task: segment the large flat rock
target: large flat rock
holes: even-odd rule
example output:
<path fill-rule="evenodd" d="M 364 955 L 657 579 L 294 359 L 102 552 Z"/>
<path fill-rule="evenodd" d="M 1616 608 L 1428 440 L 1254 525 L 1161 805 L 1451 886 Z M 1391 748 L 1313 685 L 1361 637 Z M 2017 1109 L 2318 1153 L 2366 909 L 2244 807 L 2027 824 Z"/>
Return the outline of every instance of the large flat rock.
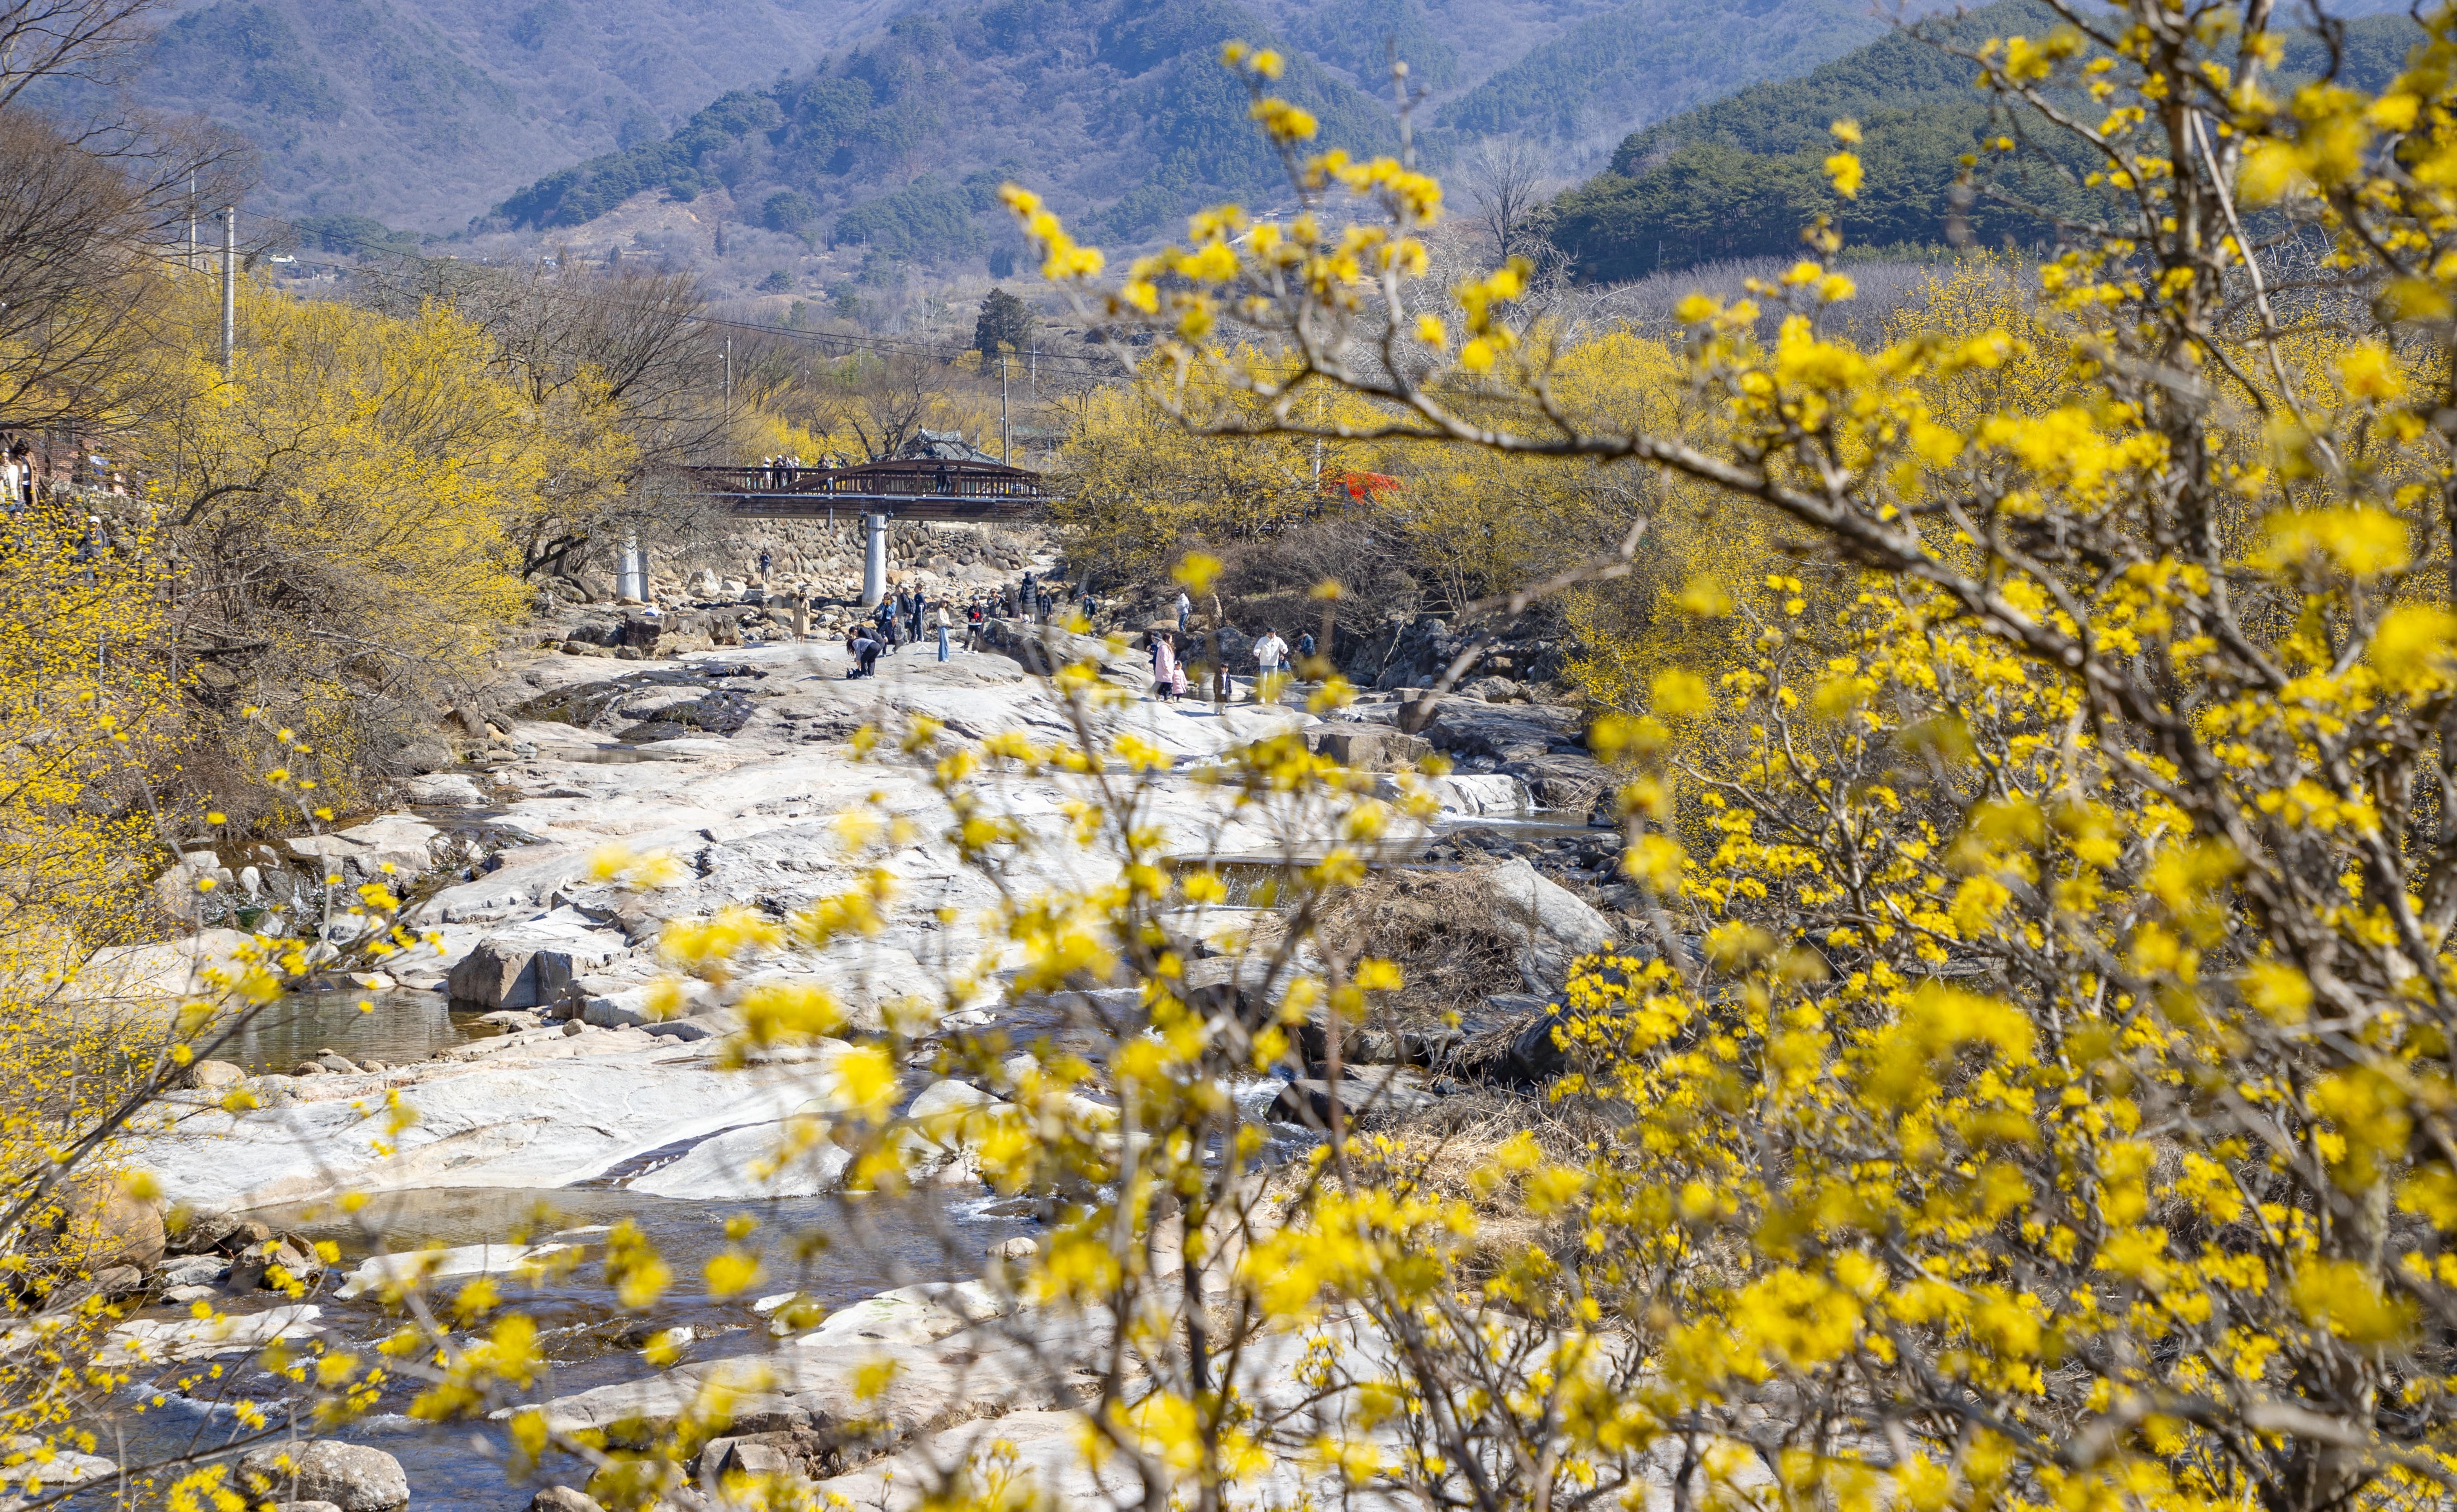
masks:
<path fill-rule="evenodd" d="M 167 1122 L 134 1131 L 129 1153 L 132 1164 L 155 1172 L 169 1199 L 205 1209 L 237 1210 L 332 1197 L 343 1191 L 429 1187 L 559 1188 L 593 1178 L 649 1153 L 742 1126 L 778 1120 L 836 1086 L 824 1060 L 721 1071 L 712 1045 L 684 1045 L 628 1034 L 613 1053 L 544 1059 L 512 1048 L 465 1067 L 445 1064 L 400 1089 L 417 1122 L 391 1134 L 378 1078 L 332 1078 L 344 1095 L 234 1115 L 214 1108 L 174 1108 Z M 312 1092 L 327 1078 L 306 1078 L 298 1085 Z"/>

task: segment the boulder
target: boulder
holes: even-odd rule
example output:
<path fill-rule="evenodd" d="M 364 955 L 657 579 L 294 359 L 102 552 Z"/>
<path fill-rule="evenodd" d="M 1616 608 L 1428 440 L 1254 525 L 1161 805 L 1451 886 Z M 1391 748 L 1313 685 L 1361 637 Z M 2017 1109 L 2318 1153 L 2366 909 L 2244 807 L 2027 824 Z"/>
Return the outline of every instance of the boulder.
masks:
<path fill-rule="evenodd" d="M 405 1472 L 393 1456 L 369 1446 L 320 1440 L 306 1444 L 267 1445 L 251 1452 L 240 1460 L 240 1480 L 262 1494 L 283 1490 L 296 1500 L 327 1502 L 342 1512 L 378 1512 L 406 1504 L 410 1496 Z"/>
<path fill-rule="evenodd" d="M 1071 633 L 1053 625 L 1037 625 L 1018 619 L 992 619 L 985 621 L 981 637 L 983 648 L 1006 655 L 1032 673 L 1052 673 L 1060 666 L 1088 660 L 1105 677 L 1148 687 L 1152 676 L 1147 652 L 1132 647 L 1125 640 Z"/>
<path fill-rule="evenodd" d="M 787 1429 L 754 1433 L 733 1432 L 709 1440 L 690 1463 L 692 1473 L 702 1481 L 719 1482 L 737 1477 L 772 1477 L 797 1474 L 802 1468 L 797 1452 L 806 1434 Z"/>
<path fill-rule="evenodd" d="M 618 936 L 595 932 L 575 913 L 561 911 L 519 931 L 485 938 L 447 972 L 445 985 L 449 998 L 494 1009 L 534 1007 L 555 1001 L 568 984 L 587 970 L 623 954 L 630 946 Z"/>
<path fill-rule="evenodd" d="M 601 1503 L 582 1491 L 566 1486 L 555 1485 L 543 1488 L 535 1493 L 528 1506 L 528 1512 L 604 1512 Z"/>
<path fill-rule="evenodd" d="M 345 1300 L 393 1286 L 485 1274 L 511 1275 L 527 1264 L 573 1248 L 563 1244 L 529 1246 L 506 1244 L 468 1246 L 372 1256 L 356 1267 L 335 1295 Z"/>
<path fill-rule="evenodd" d="M 168 1233 L 167 1253 L 177 1254 L 228 1254 L 271 1236 L 268 1226 L 229 1212 L 199 1211 L 182 1214 L 175 1232 Z"/>
<path fill-rule="evenodd" d="M 413 777 L 403 787 L 404 795 L 409 802 L 433 806 L 459 807 L 476 807 L 485 805 L 487 799 L 473 778 L 464 774 L 445 772 Z"/>
<path fill-rule="evenodd" d="M 207 1059 L 195 1062 L 188 1071 L 189 1086 L 199 1090 L 215 1090 L 228 1087 L 245 1079 L 246 1073 L 241 1067 L 224 1061 Z"/>
<path fill-rule="evenodd" d="M 1436 1101 L 1397 1067 L 1377 1067 L 1356 1070 L 1337 1084 L 1316 1078 L 1295 1079 L 1285 1086 L 1274 1101 L 1270 1114 L 1273 1119 L 1318 1129 L 1328 1129 L 1334 1098 L 1349 1120 L 1373 1114 L 1415 1112 Z"/>
<path fill-rule="evenodd" d="M 1526 785 L 1517 777 L 1506 774 L 1454 774 L 1439 780 L 1456 796 L 1460 812 L 1496 816 L 1518 816 L 1526 814 L 1537 806 Z"/>
<path fill-rule="evenodd" d="M 110 1175 L 91 1175 L 72 1179 L 58 1194 L 64 1211 L 54 1230 L 53 1244 L 58 1256 L 91 1273 L 126 1264 L 149 1268 L 160 1262 L 168 1245 L 163 1214 L 149 1202 L 131 1195 Z"/>
<path fill-rule="evenodd" d="M 437 735 L 419 735 L 408 740 L 400 750 L 396 757 L 399 767 L 411 773 L 421 775 L 444 771 L 457 764 L 458 758 L 449 742 Z"/>
<path fill-rule="evenodd" d="M 506 940 L 485 939 L 446 972 L 446 992 L 451 999 L 495 1008 L 534 1006 L 543 1001 L 536 988 L 535 950 Z"/>
<path fill-rule="evenodd" d="M 359 825 L 327 834 L 294 837 L 280 842 L 293 857 L 326 869 L 331 874 L 361 881 L 383 879 L 400 887 L 427 870 L 431 864 L 431 846 L 440 832 L 412 814 L 383 815 Z"/>
<path fill-rule="evenodd" d="M 1560 985 L 1574 958 L 1597 950 L 1613 938 L 1613 930 L 1602 914 L 1565 889 L 1541 876 L 1523 857 L 1497 865 L 1484 876 L 1501 916 L 1515 932 L 1524 934 L 1518 963 L 1530 990 L 1545 992 Z"/>
<path fill-rule="evenodd" d="M 1617 784 L 1609 771 L 1591 757 L 1567 752 L 1509 760 L 1501 768 L 1502 773 L 1522 780 L 1539 809 L 1589 814 L 1612 794 Z"/>
<path fill-rule="evenodd" d="M 1296 1079 L 1284 1084 L 1270 1107 L 1270 1115 L 1274 1121 L 1303 1125 L 1327 1129 L 1333 1097 L 1331 1083 L 1314 1079 Z"/>
<path fill-rule="evenodd" d="M 114 1328 L 94 1360 L 105 1366 L 195 1360 L 228 1355 L 254 1353 L 276 1341 L 301 1338 L 320 1333 L 320 1308 L 306 1303 L 276 1307 L 258 1314 L 202 1318 L 135 1318 Z"/>
<path fill-rule="evenodd" d="M 1402 733 L 1386 725 L 1361 724 L 1327 731 L 1320 735 L 1316 745 L 1317 753 L 1354 770 L 1397 771 L 1412 768 L 1432 751 L 1431 743 L 1422 737 Z"/>
<path fill-rule="evenodd" d="M 1481 756 L 1502 761 L 1526 760 L 1558 754 L 1575 754 L 1580 750 L 1580 711 L 1563 706 L 1522 704 L 1497 705 L 1454 696 L 1440 699 L 1422 730 L 1435 749 L 1456 756 Z M 1427 700 L 1420 700 L 1410 709 L 1422 709 Z"/>
<path fill-rule="evenodd" d="M 1211 1012 L 1227 1012 L 1249 1024 L 1265 1023 L 1295 972 L 1284 969 L 1274 978 L 1269 962 L 1249 957 L 1213 957 L 1187 963 L 1180 983 L 1187 1002 Z"/>
<path fill-rule="evenodd" d="M 169 1258 L 160 1270 L 160 1279 L 168 1286 L 209 1286 L 218 1282 L 231 1272 L 231 1266 L 217 1254 L 190 1254 Z"/>
<path fill-rule="evenodd" d="M 588 992 L 579 998 L 579 1020 L 595 1027 L 660 1027 L 667 1020 L 678 1021 L 713 1010 L 714 988 L 697 979 L 681 979 L 678 984 L 681 1004 L 671 1015 L 655 1012 L 650 1005 L 650 987 L 648 984 L 627 984 L 613 990 Z M 686 1039 L 704 1037 L 685 1030 L 679 1032 Z"/>
<path fill-rule="evenodd" d="M 800 1144 L 807 1130 L 795 1128 L 790 1119 L 747 1125 L 701 1141 L 674 1160 L 628 1183 L 630 1191 L 706 1201 L 825 1195 L 841 1191 L 852 1155 L 822 1136 L 806 1146 Z M 792 1157 L 780 1161 L 778 1157 L 791 1149 Z"/>
<path fill-rule="evenodd" d="M 211 850 L 197 850 L 183 857 L 156 878 L 155 888 L 157 901 L 166 913 L 192 925 L 219 913 L 236 887 L 236 879 Z"/>
<path fill-rule="evenodd" d="M 17 1462 L 9 1473 L 12 1491 L 4 1503 L 10 1507 L 23 1506 L 30 1498 L 51 1501 L 44 1493 L 119 1476 L 121 1466 L 104 1456 L 83 1453 L 56 1443 L 49 1445 L 31 1434 L 10 1435 L 0 1445 Z"/>
<path fill-rule="evenodd" d="M 275 1512 L 341 1512 L 335 1503 L 321 1501 L 293 1501 L 274 1503 Z"/>
<path fill-rule="evenodd" d="M 739 1019 L 729 1010 L 716 1009 L 688 1017 L 639 1025 L 647 1032 L 654 1036 L 689 1043 L 720 1037 L 742 1028 Z"/>
<path fill-rule="evenodd" d="M 1557 1005 L 1551 1005 L 1526 1021 L 1510 1045 L 1507 1067 L 1511 1079 L 1535 1083 L 1548 1080 L 1568 1068 L 1567 1050 L 1553 1032 L 1566 1022 L 1563 1008 Z"/>

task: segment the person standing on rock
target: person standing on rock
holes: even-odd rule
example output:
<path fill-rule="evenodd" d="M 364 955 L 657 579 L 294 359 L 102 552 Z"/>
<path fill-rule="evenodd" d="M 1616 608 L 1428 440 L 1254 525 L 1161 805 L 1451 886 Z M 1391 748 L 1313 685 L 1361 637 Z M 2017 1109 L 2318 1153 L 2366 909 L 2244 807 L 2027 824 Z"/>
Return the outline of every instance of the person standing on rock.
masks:
<path fill-rule="evenodd" d="M 1255 702 L 1263 702 L 1270 696 L 1269 685 L 1280 676 L 1282 664 L 1288 653 L 1288 647 L 1275 629 L 1267 627 L 1263 635 L 1255 644 L 1253 650 L 1257 661 L 1258 678 L 1254 694 Z"/>
<path fill-rule="evenodd" d="M 808 590 L 805 586 L 797 589 L 791 599 L 793 632 L 795 643 L 800 644 L 807 638 L 810 604 Z"/>
<path fill-rule="evenodd" d="M 949 640 L 950 617 L 945 604 L 942 599 L 936 609 L 936 623 L 938 646 L 938 660 L 943 663 L 949 659 L 950 645 Z"/>
<path fill-rule="evenodd" d="M 1151 652 L 1155 697 L 1163 701 L 1172 701 L 1182 682 L 1182 674 L 1177 668 L 1169 636 L 1164 632 L 1151 635 Z"/>
<path fill-rule="evenodd" d="M 1317 642 L 1311 631 L 1302 632 L 1295 649 L 1295 661 L 1301 674 L 1305 664 L 1312 659 L 1316 652 Z"/>
<path fill-rule="evenodd" d="M 1181 635 L 1186 632 L 1192 607 L 1190 596 L 1182 589 L 1177 598 L 1176 609 L 1178 631 Z"/>

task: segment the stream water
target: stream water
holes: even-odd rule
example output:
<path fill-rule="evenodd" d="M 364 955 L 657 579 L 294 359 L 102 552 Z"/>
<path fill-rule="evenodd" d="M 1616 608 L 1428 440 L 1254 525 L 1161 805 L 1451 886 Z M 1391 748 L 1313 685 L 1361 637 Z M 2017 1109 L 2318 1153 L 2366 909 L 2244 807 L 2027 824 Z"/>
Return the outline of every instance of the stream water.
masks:
<path fill-rule="evenodd" d="M 267 1210 L 258 1215 L 278 1229 L 339 1244 L 343 1258 L 310 1299 L 324 1310 L 321 1321 L 360 1347 L 373 1344 L 398 1326 L 371 1298 L 343 1302 L 331 1295 L 342 1274 L 371 1252 L 370 1229 L 392 1250 L 505 1241 L 509 1236 L 590 1246 L 581 1266 L 567 1277 L 526 1293 L 506 1284 L 510 1304 L 536 1320 L 550 1371 L 533 1394 L 538 1400 L 652 1375 L 639 1349 L 649 1332 L 676 1326 L 694 1330 L 684 1363 L 755 1355 L 782 1346 L 749 1305 L 757 1295 L 797 1290 L 833 1308 L 898 1285 L 975 1274 L 987 1247 L 1029 1229 L 1029 1219 L 989 1199 L 812 1199 L 709 1202 L 661 1198 L 621 1190 L 433 1189 L 378 1196 L 351 1219 L 327 1207 Z M 550 1460 L 532 1482 L 511 1484 L 503 1469 L 500 1429 L 489 1423 L 434 1426 L 406 1416 L 421 1383 L 403 1377 L 385 1389 L 376 1411 L 339 1436 L 383 1449 L 403 1461 L 418 1509 L 509 1512 L 526 1503 L 530 1485 L 585 1481 L 585 1466 Z M 220 1377 L 165 1393 L 159 1404 L 116 1416 L 121 1441 L 101 1447 L 134 1466 L 232 1439 L 236 1430 L 233 1401 L 280 1394 L 253 1357 L 234 1356 L 220 1361 Z M 647 1234 L 675 1275 L 672 1288 L 647 1317 L 622 1314 L 605 1282 L 602 1262 L 606 1230 L 629 1220 Z M 759 1220 L 752 1244 L 764 1244 L 771 1258 L 757 1285 L 724 1301 L 709 1296 L 700 1276 L 708 1260 L 727 1245 L 725 1223 L 743 1214 Z M 178 1316 L 181 1308 L 156 1308 L 147 1315 Z M 196 1378 L 202 1370 L 189 1366 L 172 1374 Z"/>
<path fill-rule="evenodd" d="M 216 1055 L 252 1072 L 285 1072 L 326 1048 L 355 1061 L 372 1057 L 390 1066 L 424 1060 L 436 1049 L 500 1031 L 495 1026 L 479 1023 L 475 1014 L 453 1014 L 442 994 L 407 989 L 374 992 L 360 990 L 291 993 L 262 1012 Z"/>

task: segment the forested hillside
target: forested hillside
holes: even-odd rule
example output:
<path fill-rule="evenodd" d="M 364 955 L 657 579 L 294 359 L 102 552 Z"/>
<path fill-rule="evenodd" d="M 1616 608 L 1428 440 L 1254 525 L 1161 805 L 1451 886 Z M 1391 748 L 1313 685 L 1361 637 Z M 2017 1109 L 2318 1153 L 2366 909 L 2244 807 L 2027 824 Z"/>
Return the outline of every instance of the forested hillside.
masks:
<path fill-rule="evenodd" d="M 1820 214 L 1831 214 L 1849 240 L 1862 246 L 1937 245 L 1949 240 L 1950 197 L 1962 157 L 2013 123 L 1972 91 L 1972 66 L 1927 40 L 2042 32 L 2055 23 L 2046 9 L 2028 0 L 2001 0 L 1958 19 L 1939 18 L 1893 31 L 1795 80 L 1764 83 L 1627 136 L 1605 173 L 1559 197 L 1556 238 L 1582 279 L 1608 282 L 1722 258 L 1787 254 L 1798 249 L 1800 229 Z M 2419 32 L 2405 16 L 2382 14 L 2347 23 L 2345 79 L 2360 88 L 2376 89 L 2391 75 Z M 1989 183 L 2016 201 L 2051 212 L 2078 212 L 2089 193 L 2065 177 L 2041 149 L 1997 163 Z M 1971 238 L 1983 245 L 2033 241 L 2049 234 L 2046 220 L 1981 195 L 1962 210 Z M 1838 199 L 1820 165 L 1832 147 L 1827 130 L 1836 119 L 1854 119 L 1863 127 L 1865 181 L 1856 198 Z M 2283 62 L 2284 72 L 2309 76 L 2323 64 L 2318 39 L 2299 33 Z"/>
<path fill-rule="evenodd" d="M 1113 238 L 1135 238 L 1211 197 L 1270 195 L 1279 164 L 1249 125 L 1246 93 L 1215 60 L 1223 41 L 1277 42 L 1260 17 L 1228 0 L 1001 0 L 989 5 L 900 16 L 874 39 L 764 92 L 733 92 L 697 114 L 682 131 L 547 176 L 506 200 L 498 213 L 510 225 L 543 228 L 582 224 L 646 189 L 687 199 L 721 182 L 742 213 L 774 229 L 876 245 L 898 256 L 971 256 L 1002 228 L 991 213 L 1000 178 L 1024 176 Z M 1394 140 L 1387 107 L 1297 52 L 1278 89 L 1320 117 L 1325 139 L 1373 149 Z"/>
<path fill-rule="evenodd" d="M 1885 32 L 1888 25 L 1858 0 L 1635 0 L 1578 24 L 1437 110 L 1437 124 L 1460 135 L 1523 135 L 1565 142 L 1600 135 L 1603 140 L 1761 80 L 1791 77 Z"/>
<path fill-rule="evenodd" d="M 222 0 L 191 9 L 161 31 L 135 84 L 149 106 L 206 115 L 241 133 L 258 146 L 264 180 L 255 202 L 292 216 L 353 213 L 428 229 L 456 229 L 546 166 L 666 135 L 671 124 L 728 89 L 767 84 L 782 69 L 801 69 L 877 25 L 897 8 L 894 0 L 709 0 L 685 8 L 664 0 Z"/>

